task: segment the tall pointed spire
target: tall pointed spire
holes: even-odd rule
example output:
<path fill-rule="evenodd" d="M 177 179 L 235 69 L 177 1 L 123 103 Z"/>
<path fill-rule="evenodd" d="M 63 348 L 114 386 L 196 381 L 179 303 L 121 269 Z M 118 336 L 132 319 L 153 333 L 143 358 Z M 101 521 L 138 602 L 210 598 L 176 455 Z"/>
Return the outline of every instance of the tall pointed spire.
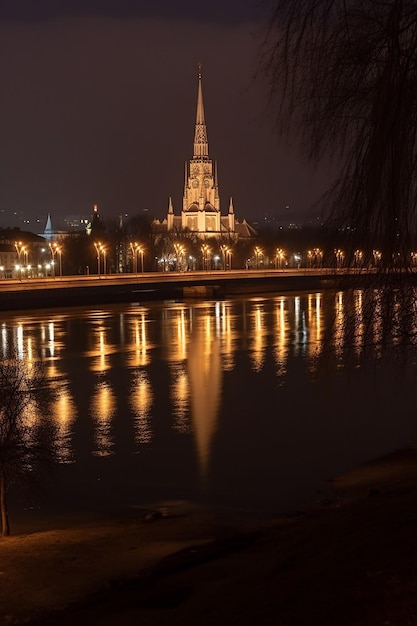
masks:
<path fill-rule="evenodd" d="M 48 212 L 47 219 L 44 231 L 46 233 L 52 231 L 52 227 L 51 218 L 50 212 L 49 214 Z"/>
<path fill-rule="evenodd" d="M 50 213 L 48 213 L 47 218 L 47 219 L 43 235 L 47 241 L 52 241 L 53 239 L 53 235 L 51 217 Z"/>
<path fill-rule="evenodd" d="M 208 144 L 207 131 L 205 122 L 202 86 L 202 64 L 199 62 L 198 69 L 198 84 L 197 107 L 194 143 L 194 158 L 208 158 Z"/>

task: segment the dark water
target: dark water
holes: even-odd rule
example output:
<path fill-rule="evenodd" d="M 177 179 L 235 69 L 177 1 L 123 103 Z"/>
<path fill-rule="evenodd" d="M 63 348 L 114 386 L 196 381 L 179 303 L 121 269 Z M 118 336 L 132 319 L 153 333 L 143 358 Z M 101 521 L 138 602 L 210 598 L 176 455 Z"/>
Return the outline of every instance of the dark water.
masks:
<path fill-rule="evenodd" d="M 41 494 L 33 490 L 29 503 L 13 493 L 12 512 L 17 522 L 28 511 L 67 515 L 77 512 L 146 506 L 172 500 L 189 500 L 230 515 L 267 516 L 281 513 L 318 497 L 317 492 L 331 493 L 331 477 L 376 456 L 417 441 L 417 421 L 414 408 L 415 366 L 409 362 L 405 368 L 373 347 L 365 361 L 362 312 L 363 292 L 342 293 L 328 291 L 215 301 L 140 304 L 1 315 L 1 344 L 3 359 L 13 348 L 23 360 L 35 360 L 41 355 L 47 369 L 49 383 L 57 393 L 51 409 L 59 431 L 60 465 Z"/>

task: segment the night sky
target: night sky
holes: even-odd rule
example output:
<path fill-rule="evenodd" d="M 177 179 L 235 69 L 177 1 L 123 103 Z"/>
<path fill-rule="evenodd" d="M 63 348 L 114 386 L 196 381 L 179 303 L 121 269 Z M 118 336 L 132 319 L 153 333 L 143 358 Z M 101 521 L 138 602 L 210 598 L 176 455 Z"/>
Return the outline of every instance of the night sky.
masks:
<path fill-rule="evenodd" d="M 192 157 L 197 89 L 197 64 L 203 63 L 203 93 L 211 159 L 217 160 L 222 213 L 227 213 L 229 196 L 233 196 L 236 218 L 252 221 L 275 215 L 284 221 L 315 220 L 319 213 L 311 208 L 325 186 L 323 172 L 304 165 L 295 142 L 287 146 L 273 131 L 273 121 L 265 112 L 268 97 L 261 77 L 256 78 L 260 36 L 269 10 L 246 0 L 200 2 L 163 0 L 0 0 L 0 73 L 2 89 L 0 103 L 0 226 L 22 225 L 22 218 L 31 220 L 28 229 L 37 231 L 32 220 L 39 219 L 42 231 L 48 212 L 55 228 L 66 214 L 88 215 L 96 202 L 104 219 L 134 214 L 146 208 L 153 217 L 164 218 L 171 195 L 176 215 L 180 213 L 184 180 L 184 162 Z"/>

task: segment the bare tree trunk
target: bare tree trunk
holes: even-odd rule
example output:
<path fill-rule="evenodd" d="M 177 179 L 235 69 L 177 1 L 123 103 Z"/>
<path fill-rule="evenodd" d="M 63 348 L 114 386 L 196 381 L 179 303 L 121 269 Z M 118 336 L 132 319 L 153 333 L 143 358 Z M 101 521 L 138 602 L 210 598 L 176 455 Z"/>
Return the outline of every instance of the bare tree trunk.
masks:
<path fill-rule="evenodd" d="M 1 528 L 3 536 L 10 536 L 10 529 L 7 509 L 6 492 L 6 488 L 4 472 L 0 469 L 0 499 L 1 521 Z"/>

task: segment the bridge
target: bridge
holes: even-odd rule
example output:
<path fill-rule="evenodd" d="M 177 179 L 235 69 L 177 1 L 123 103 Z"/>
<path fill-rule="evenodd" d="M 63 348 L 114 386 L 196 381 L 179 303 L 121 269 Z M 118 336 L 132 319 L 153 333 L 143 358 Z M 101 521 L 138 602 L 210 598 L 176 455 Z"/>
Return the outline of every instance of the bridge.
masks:
<path fill-rule="evenodd" d="M 0 280 L 0 310 L 7 311 L 15 310 L 105 304 L 127 302 L 144 302 L 156 300 L 182 300 L 186 298 L 221 298 L 245 294 L 277 293 L 290 291 L 319 290 L 330 288 L 343 288 L 361 284 L 368 273 L 323 269 L 309 269 L 304 268 L 291 270 L 231 270 L 174 272 L 67 276 L 36 279 Z"/>

